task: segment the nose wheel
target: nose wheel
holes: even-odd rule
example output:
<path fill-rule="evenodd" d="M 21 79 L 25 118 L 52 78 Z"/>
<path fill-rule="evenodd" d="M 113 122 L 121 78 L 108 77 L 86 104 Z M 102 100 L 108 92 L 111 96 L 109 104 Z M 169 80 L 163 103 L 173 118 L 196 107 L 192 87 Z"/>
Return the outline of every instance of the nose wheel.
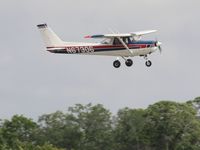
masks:
<path fill-rule="evenodd" d="M 145 55 L 144 58 L 146 60 L 145 64 L 148 68 L 149 67 L 153 64 L 152 63 L 150 60 L 149 61 L 147 55 Z"/>
<path fill-rule="evenodd" d="M 145 63 L 146 66 L 149 67 L 153 64 L 152 63 L 150 60 L 147 60 Z"/>

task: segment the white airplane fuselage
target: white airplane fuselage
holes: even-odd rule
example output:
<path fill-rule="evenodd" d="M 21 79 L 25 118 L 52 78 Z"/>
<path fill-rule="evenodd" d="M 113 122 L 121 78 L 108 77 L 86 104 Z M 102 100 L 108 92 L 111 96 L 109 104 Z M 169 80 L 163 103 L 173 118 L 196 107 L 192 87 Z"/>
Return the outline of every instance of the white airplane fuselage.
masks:
<path fill-rule="evenodd" d="M 66 43 L 66 45 L 61 46 L 57 46 L 47 47 L 47 51 L 54 53 L 67 54 L 75 54 L 94 55 L 113 56 L 131 57 L 138 56 L 144 56 L 152 53 L 159 49 L 158 48 L 156 45 L 156 41 L 140 41 L 136 42 L 128 43 L 127 45 L 129 49 L 128 51 L 122 44 L 115 45 L 111 44 L 89 43 Z"/>

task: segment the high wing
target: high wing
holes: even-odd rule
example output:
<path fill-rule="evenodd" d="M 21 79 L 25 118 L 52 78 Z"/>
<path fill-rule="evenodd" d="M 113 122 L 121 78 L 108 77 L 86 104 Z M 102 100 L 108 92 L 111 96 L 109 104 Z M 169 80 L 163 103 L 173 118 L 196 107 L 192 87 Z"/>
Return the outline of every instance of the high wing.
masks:
<path fill-rule="evenodd" d="M 131 35 L 134 36 L 141 36 L 152 33 L 157 32 L 157 30 L 146 30 L 146 31 L 132 32 Z"/>
<path fill-rule="evenodd" d="M 153 33 L 158 31 L 156 30 L 148 30 L 146 31 L 133 32 L 129 33 L 123 33 L 109 34 L 101 34 L 97 35 L 85 36 L 85 38 L 106 38 L 121 37 L 136 37 L 137 38 L 147 34 Z"/>

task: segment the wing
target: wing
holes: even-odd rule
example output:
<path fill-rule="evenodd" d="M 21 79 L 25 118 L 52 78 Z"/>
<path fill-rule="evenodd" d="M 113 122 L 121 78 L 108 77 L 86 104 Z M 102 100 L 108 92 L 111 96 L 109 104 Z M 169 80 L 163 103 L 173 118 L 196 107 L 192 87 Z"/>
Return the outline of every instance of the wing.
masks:
<path fill-rule="evenodd" d="M 129 37 L 133 36 L 129 33 L 122 34 L 118 33 L 120 34 L 111 34 L 97 35 L 90 35 L 92 36 L 88 35 L 90 36 L 86 36 L 83 38 L 107 38 L 120 37 Z"/>
<path fill-rule="evenodd" d="M 132 32 L 131 34 L 134 40 L 137 41 L 141 40 L 142 36 L 148 34 L 153 33 L 158 31 L 156 30 L 146 30 L 146 31 Z"/>
<path fill-rule="evenodd" d="M 140 37 L 144 35 L 152 33 L 157 32 L 157 30 L 148 30 L 146 31 L 134 32 L 128 33 L 124 33 L 110 34 L 105 34 L 93 35 L 89 36 L 91 35 L 88 36 L 85 36 L 85 38 L 106 38 L 121 37 Z"/>
<path fill-rule="evenodd" d="M 157 32 L 157 30 L 146 30 L 146 31 L 132 32 L 131 35 L 134 36 L 141 36 L 152 33 Z"/>

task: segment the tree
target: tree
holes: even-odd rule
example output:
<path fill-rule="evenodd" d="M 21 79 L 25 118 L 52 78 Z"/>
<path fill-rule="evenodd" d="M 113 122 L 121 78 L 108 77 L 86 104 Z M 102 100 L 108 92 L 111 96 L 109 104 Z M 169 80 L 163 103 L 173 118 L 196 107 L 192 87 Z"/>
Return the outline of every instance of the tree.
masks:
<path fill-rule="evenodd" d="M 69 108 L 67 113 L 65 113 L 58 111 L 54 113 L 42 115 L 39 119 L 37 123 L 23 116 L 14 115 L 10 120 L 0 120 L 0 150 L 117 150 L 164 150 L 200 150 L 200 120 L 197 114 L 200 108 L 200 97 L 186 103 L 179 103 L 167 101 L 162 101 L 149 106 L 147 109 L 136 109 L 126 108 L 119 110 L 116 117 L 111 116 L 110 111 L 106 109 L 100 104 L 94 105 L 90 104 L 84 105 L 79 104 Z"/>
<path fill-rule="evenodd" d="M 12 117 L 11 121 L 7 120 L 1 123 L 0 136 L 0 144 L 2 148 L 3 146 L 5 150 L 7 148 L 11 149 L 20 150 L 22 147 L 19 145 L 26 145 L 26 144 L 30 145 L 34 145 L 35 141 L 34 140 L 34 133 L 38 126 L 37 125 L 37 124 L 30 119 L 28 119 L 22 116 L 20 116 L 16 115 Z"/>
<path fill-rule="evenodd" d="M 166 101 L 162 101 L 148 107 L 146 111 L 146 117 L 145 134 L 148 135 L 148 139 L 149 139 L 151 143 L 151 147 L 156 150 L 168 150 L 181 149 L 179 150 L 186 149 L 200 149 L 200 125 L 199 121 L 196 117 L 196 112 L 194 108 L 190 105 L 183 103 L 179 103 Z"/>
<path fill-rule="evenodd" d="M 64 148 L 68 150 L 77 149 L 78 146 L 81 139 L 81 132 L 78 125 L 75 121 L 75 119 L 72 115 L 68 114 L 64 114 L 63 112 L 57 111 L 57 112 L 50 114 L 41 116 L 39 119 L 40 129 L 41 130 L 39 135 L 41 139 L 41 143 L 39 144 L 43 144 L 47 142 L 48 142 L 59 148 Z"/>
<path fill-rule="evenodd" d="M 69 108 L 69 110 L 72 114 L 72 115 L 76 117 L 77 122 L 82 132 L 82 137 L 79 149 L 86 150 L 110 150 L 112 146 L 112 128 L 111 113 L 101 105 L 100 104 L 92 106 L 91 104 L 86 105 L 84 106 L 80 104 L 79 104 L 74 107 Z"/>
<path fill-rule="evenodd" d="M 191 105 L 196 109 L 197 113 L 197 117 L 199 117 L 200 119 L 200 97 L 197 97 L 193 100 L 191 100 L 186 103 L 190 105 Z"/>
<path fill-rule="evenodd" d="M 39 144 L 43 144 L 47 142 L 60 148 L 64 148 L 68 150 L 76 149 L 89 150 L 110 150 L 111 148 L 112 140 L 111 113 L 107 110 L 101 105 L 97 105 L 93 106 L 91 104 L 85 105 L 78 104 L 73 107 L 70 107 L 68 113 L 64 114 L 63 112 L 58 111 L 54 113 L 46 115 L 41 116 L 38 121 L 40 125 L 41 132 L 40 136 L 43 142 Z"/>
<path fill-rule="evenodd" d="M 118 112 L 118 115 L 116 119 L 116 123 L 114 133 L 114 137 L 116 145 L 115 144 L 115 149 L 122 150 L 130 150 L 132 149 L 137 150 L 141 150 L 145 148 L 145 143 L 142 132 L 144 126 L 145 120 L 144 113 L 145 115 L 145 110 L 141 109 L 134 109 L 124 108 Z"/>
<path fill-rule="evenodd" d="M 57 148 L 50 144 L 45 144 L 41 146 L 37 146 L 33 149 L 31 150 L 65 150 L 63 149 Z"/>

